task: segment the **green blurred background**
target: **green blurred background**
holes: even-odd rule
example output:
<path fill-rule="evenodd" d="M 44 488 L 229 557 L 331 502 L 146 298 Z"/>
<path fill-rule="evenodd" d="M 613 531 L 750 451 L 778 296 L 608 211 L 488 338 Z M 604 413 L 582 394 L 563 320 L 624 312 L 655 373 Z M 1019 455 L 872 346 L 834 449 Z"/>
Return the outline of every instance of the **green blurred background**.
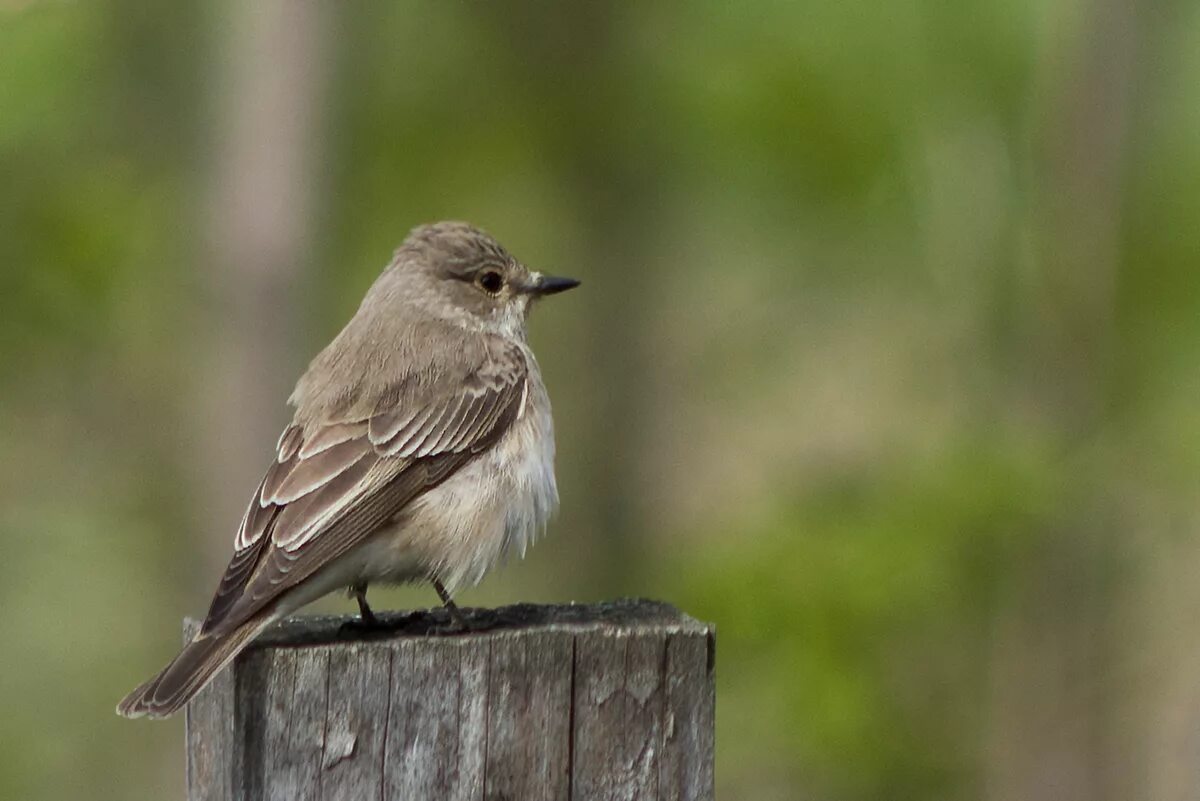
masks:
<path fill-rule="evenodd" d="M 583 278 L 584 288 L 540 307 L 530 327 L 557 411 L 562 510 L 545 542 L 462 596 L 471 605 L 643 595 L 665 598 L 719 627 L 717 783 L 722 799 L 1079 799 L 1188 799 L 1200 792 L 1200 584 L 1200 402 L 1200 3 L 1141 0 L 912 2 L 396 3 L 0 2 L 0 798 L 29 800 L 183 798 L 182 722 L 128 722 L 113 715 L 115 701 L 175 652 L 182 615 L 202 613 L 231 546 L 232 531 L 288 414 L 283 401 L 306 362 L 336 332 L 411 226 L 443 217 L 485 226 L 530 266 Z M 375 593 L 379 606 L 434 605 L 431 589 Z M 340 597 L 319 607 L 350 612 Z"/>

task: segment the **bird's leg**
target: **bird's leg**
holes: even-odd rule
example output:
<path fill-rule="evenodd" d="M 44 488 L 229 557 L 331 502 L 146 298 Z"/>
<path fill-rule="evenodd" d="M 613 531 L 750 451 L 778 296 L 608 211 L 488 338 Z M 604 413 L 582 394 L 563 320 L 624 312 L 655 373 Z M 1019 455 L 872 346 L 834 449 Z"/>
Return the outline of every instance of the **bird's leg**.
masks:
<path fill-rule="evenodd" d="M 380 623 L 368 604 L 366 596 L 367 584 L 364 582 L 350 586 L 350 593 L 355 599 L 358 605 L 360 613 L 360 621 L 362 626 L 369 628 L 378 627 Z"/>
<path fill-rule="evenodd" d="M 451 619 L 451 630 L 464 631 L 469 628 L 467 622 L 447 591 L 439 579 L 433 578 L 432 583 L 449 615 Z"/>

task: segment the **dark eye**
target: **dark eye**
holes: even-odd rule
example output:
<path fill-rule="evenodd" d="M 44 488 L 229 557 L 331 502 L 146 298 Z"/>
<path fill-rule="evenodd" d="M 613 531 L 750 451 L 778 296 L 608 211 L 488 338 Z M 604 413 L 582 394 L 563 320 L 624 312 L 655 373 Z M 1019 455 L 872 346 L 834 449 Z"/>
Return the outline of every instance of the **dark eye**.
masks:
<path fill-rule="evenodd" d="M 484 270 L 476 279 L 477 286 L 490 295 L 495 295 L 499 293 L 503 287 L 504 283 L 503 275 L 499 271 L 493 270 Z"/>

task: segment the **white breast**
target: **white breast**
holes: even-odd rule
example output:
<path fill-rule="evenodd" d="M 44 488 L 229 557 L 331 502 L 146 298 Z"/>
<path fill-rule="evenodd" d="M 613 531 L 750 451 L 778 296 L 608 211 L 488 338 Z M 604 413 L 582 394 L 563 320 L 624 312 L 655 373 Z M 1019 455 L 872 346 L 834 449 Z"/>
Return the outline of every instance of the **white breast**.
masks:
<path fill-rule="evenodd" d="M 493 452 L 497 472 L 507 476 L 513 489 L 505 520 L 505 542 L 501 551 L 516 546 L 523 558 L 527 548 L 542 532 L 548 520 L 556 509 L 559 501 L 554 470 L 555 448 L 553 425 L 548 397 L 534 363 L 523 400 L 522 413 L 505 439 Z"/>
<path fill-rule="evenodd" d="M 457 587 L 478 582 L 513 547 L 523 556 L 529 544 L 539 536 L 558 504 L 554 467 L 555 446 L 548 398 L 531 353 L 526 352 L 531 368 L 519 417 L 494 446 L 470 462 L 440 485 L 415 499 L 398 522 L 364 544 L 361 564 L 367 567 L 367 581 L 409 581 L 436 575 L 452 594 Z"/>

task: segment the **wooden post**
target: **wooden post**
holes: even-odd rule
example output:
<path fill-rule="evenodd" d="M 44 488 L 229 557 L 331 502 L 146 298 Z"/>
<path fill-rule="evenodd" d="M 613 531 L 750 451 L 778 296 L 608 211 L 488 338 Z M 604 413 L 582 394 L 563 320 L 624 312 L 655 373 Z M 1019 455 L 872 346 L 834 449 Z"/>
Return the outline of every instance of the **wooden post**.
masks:
<path fill-rule="evenodd" d="M 187 707 L 188 801 L 333 800 L 509 799 L 513 801 L 638 799 L 709 800 L 713 798 L 714 630 L 663 603 L 640 600 L 588 605 L 518 605 L 492 610 L 463 610 L 473 629 L 466 634 L 437 634 L 448 622 L 443 610 L 383 615 L 386 631 L 362 631 L 340 617 L 304 617 L 285 620 L 268 630 Z M 189 635 L 198 624 L 186 622 Z"/>

